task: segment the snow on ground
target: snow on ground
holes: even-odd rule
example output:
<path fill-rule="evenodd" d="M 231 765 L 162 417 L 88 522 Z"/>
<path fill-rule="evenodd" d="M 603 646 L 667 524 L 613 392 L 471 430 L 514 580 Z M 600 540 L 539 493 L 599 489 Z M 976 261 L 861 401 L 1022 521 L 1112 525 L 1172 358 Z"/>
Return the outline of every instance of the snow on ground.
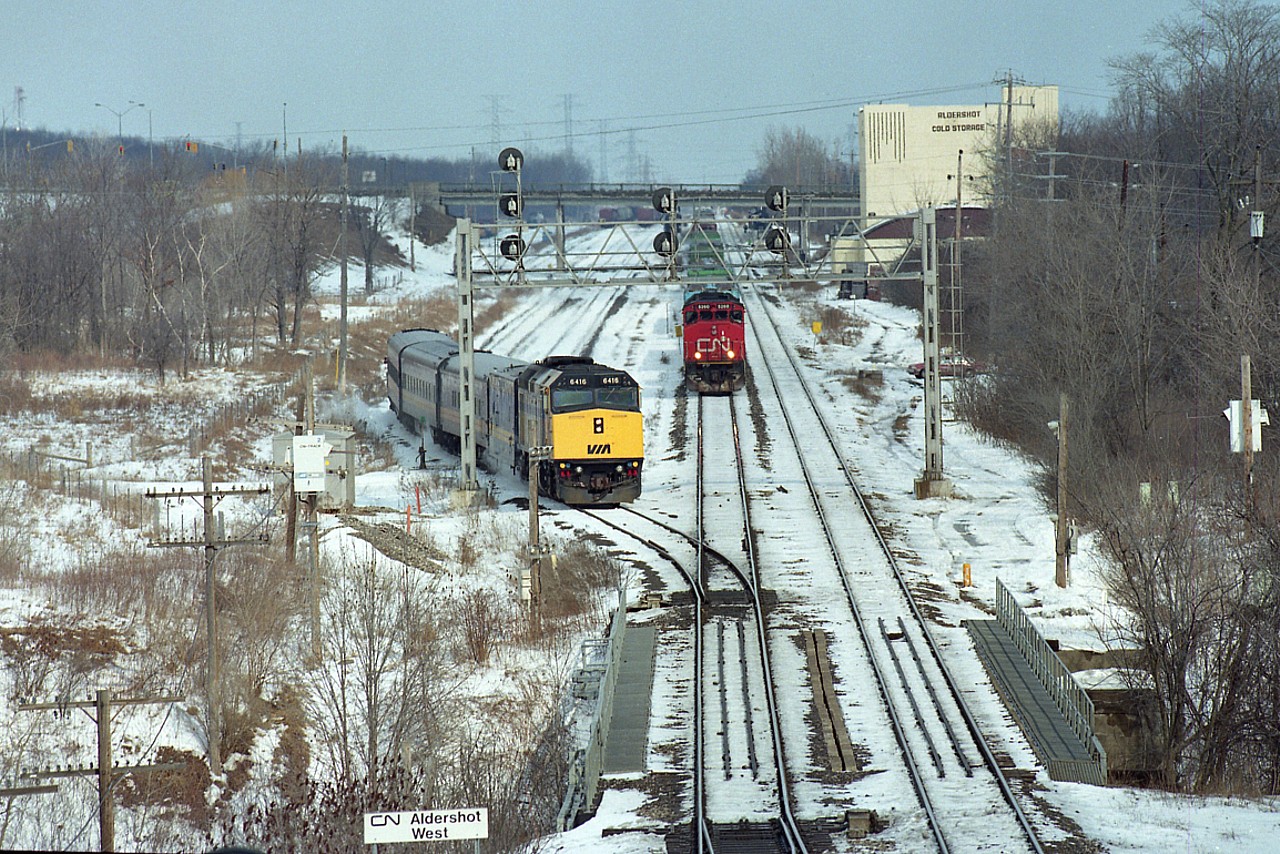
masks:
<path fill-rule="evenodd" d="M 1046 635 L 1070 647 L 1101 648 L 1096 629 L 1112 616 L 1098 578 L 1099 558 L 1087 535 L 1072 563 L 1072 585 L 1065 591 L 1054 585 L 1053 529 L 1048 510 L 1031 485 L 1036 472 L 1029 462 L 951 420 L 944 427 L 944 466 L 957 491 L 954 499 L 915 500 L 911 489 L 922 460 L 922 388 L 904 369 L 920 358 L 916 312 L 876 302 L 836 302 L 828 292 L 817 299 L 785 292 L 792 339 L 827 398 L 849 462 L 898 548 L 908 553 L 903 569 L 942 591 L 936 604 L 947 623 L 989 616 L 998 576 L 1012 589 Z M 1127 788 L 1102 788 L 1053 782 L 1041 771 L 1042 798 L 1108 851 L 1272 851 L 1280 837 L 1280 801 L 1184 797 Z M 646 491 L 641 502 L 652 509 L 675 503 L 693 459 L 669 447 L 679 360 L 670 320 L 678 288 L 646 288 L 647 294 L 632 294 L 597 344 L 596 358 L 631 371 L 644 386 L 646 425 Z M 96 457 L 90 477 L 128 483 L 134 489 L 150 485 L 199 483 L 199 463 L 180 452 L 147 455 L 149 426 L 76 423 L 46 414 L 32 419 L 7 419 L 0 450 L 24 454 L 35 444 L 76 454 L 92 441 Z M 355 482 L 358 506 L 388 508 L 384 518 L 400 520 L 415 497 L 407 471 L 416 465 L 416 442 L 395 420 L 384 401 L 343 406 L 370 433 L 392 443 L 399 468 L 361 473 Z M 39 376 L 37 385 L 55 394 L 88 386 L 155 398 L 154 414 L 179 397 L 194 397 L 212 406 L 246 392 L 245 382 L 232 371 L 201 370 L 186 382 L 171 381 L 162 388 L 130 372 Z M 601 837 L 604 830 L 653 827 L 641 813 L 645 799 L 633 790 L 608 790 L 595 819 L 548 842 L 548 850 L 567 852 L 656 852 L 665 850 L 660 836 L 639 832 Z M 352 310 L 352 320 L 404 299 L 452 293 L 453 242 L 414 247 L 417 270 L 381 271 L 383 287 Z M 200 726 L 180 707 L 137 707 L 122 715 L 117 731 L 142 748 L 155 741 L 202 753 Z M 43 562 L 75 561 L 64 530 L 88 523 L 74 502 L 48 508 L 25 535 L 38 540 Z M 13 626 L 58 613 L 60 606 L 11 588 L 0 590 L 0 625 Z M 986 677 L 958 629 L 941 629 L 951 671 L 962 684 L 985 685 Z M 859 326 L 847 343 L 814 339 L 809 325 L 824 304 L 853 313 Z M 654 694 L 650 741 L 679 737 L 661 728 L 678 717 L 679 693 L 660 691 Z M 432 534 L 446 541 L 468 535 L 467 522 L 442 503 L 427 507 Z M 1017 736 L 995 699 L 986 698 L 978 714 L 984 729 L 1002 741 Z M 321 541 L 327 552 L 367 548 L 327 516 Z M 321 274 L 315 288 L 326 318 L 336 317 L 337 266 Z M 881 371 L 882 382 L 864 397 L 843 381 L 860 371 Z M 486 479 L 500 499 L 527 494 L 523 485 L 506 476 Z M 564 330 L 549 327 L 522 346 L 551 352 Z M 479 673 L 468 690 L 496 694 L 505 690 L 500 678 Z M 499 503 L 495 524 L 520 527 L 525 514 Z M 432 466 L 447 476 L 457 461 L 429 445 Z M 604 230 L 587 232 L 573 251 L 589 251 L 606 239 Z M 501 586 L 516 566 L 498 560 L 487 583 Z M 93 819 L 87 803 L 67 811 L 68 826 Z M 970 563 L 975 586 L 961 597 L 958 581 L 963 563 Z M 350 293 L 363 291 L 363 270 L 353 263 L 348 271 Z M 1020 768 L 1035 767 L 1029 750 L 1006 747 Z M 260 463 L 269 462 L 270 442 L 262 438 L 252 445 Z M 566 537 L 553 507 L 543 528 Z M 16 712 L 7 702 L 0 711 L 0 726 L 13 726 Z M 0 685 L 3 696 L 12 697 L 15 674 L 4 673 Z M 525 299 L 553 298 L 535 288 Z M 393 240 L 408 256 L 406 236 Z M 250 517 L 263 512 L 262 505 L 249 504 Z M 190 519 L 170 517 L 169 524 L 186 525 Z M 236 475 L 256 480 L 246 467 Z"/>

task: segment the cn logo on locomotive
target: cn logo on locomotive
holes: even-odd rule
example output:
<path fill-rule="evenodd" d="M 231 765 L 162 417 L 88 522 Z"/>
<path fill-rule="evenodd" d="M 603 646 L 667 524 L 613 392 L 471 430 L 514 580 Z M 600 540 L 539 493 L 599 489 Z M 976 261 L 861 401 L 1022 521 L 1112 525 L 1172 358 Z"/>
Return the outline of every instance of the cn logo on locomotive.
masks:
<path fill-rule="evenodd" d="M 727 336 L 723 335 L 717 338 L 701 338 L 696 340 L 696 348 L 698 352 L 714 354 L 722 352 L 727 353 L 732 349 L 732 341 Z"/>

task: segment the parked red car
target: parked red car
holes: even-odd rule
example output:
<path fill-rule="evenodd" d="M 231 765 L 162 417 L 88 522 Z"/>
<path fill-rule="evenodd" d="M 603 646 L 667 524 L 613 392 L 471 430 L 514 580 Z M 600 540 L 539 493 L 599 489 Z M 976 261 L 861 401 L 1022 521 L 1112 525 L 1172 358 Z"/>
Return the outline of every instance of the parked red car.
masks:
<path fill-rule="evenodd" d="M 968 377 L 987 372 L 988 368 L 986 364 L 963 355 L 943 355 L 940 360 L 939 367 L 939 374 L 941 378 Z M 925 366 L 923 362 L 913 363 L 907 370 L 916 379 L 923 379 Z"/>

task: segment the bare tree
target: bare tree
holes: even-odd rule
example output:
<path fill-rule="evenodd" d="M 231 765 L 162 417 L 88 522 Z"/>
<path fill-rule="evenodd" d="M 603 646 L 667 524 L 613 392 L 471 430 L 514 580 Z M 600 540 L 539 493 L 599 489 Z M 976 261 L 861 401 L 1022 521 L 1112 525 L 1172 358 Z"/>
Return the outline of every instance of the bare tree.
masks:
<path fill-rule="evenodd" d="M 767 131 L 763 142 L 757 152 L 757 166 L 747 179 L 747 183 L 778 184 L 790 186 L 823 187 L 847 184 L 844 178 L 846 166 L 840 156 L 829 151 L 826 144 L 803 129 L 804 128 L 772 128 Z"/>
<path fill-rule="evenodd" d="M 381 764 L 414 756 L 414 764 L 433 764 L 440 749 L 438 720 L 444 715 L 453 688 L 446 672 L 430 610 L 420 604 L 437 598 L 415 570 L 389 570 L 372 555 L 361 559 L 343 558 L 338 566 L 330 566 L 331 588 L 325 604 L 323 652 L 326 660 L 340 662 L 340 666 L 323 668 L 313 705 L 317 722 L 332 750 L 331 760 L 338 778 L 350 779 L 364 775 L 376 775 Z"/>
<path fill-rule="evenodd" d="M 300 158 L 288 171 L 267 175 L 267 191 L 257 204 L 259 227 L 265 235 L 269 262 L 268 272 L 273 286 L 271 301 L 275 319 L 277 342 L 297 345 L 300 341 L 303 309 L 311 298 L 311 285 L 328 248 L 321 226 L 325 211 L 321 187 L 323 179 L 321 165 Z"/>
<path fill-rule="evenodd" d="M 384 242 L 383 234 L 393 218 L 395 207 L 393 200 L 384 195 L 366 197 L 365 203 L 354 208 L 355 221 L 364 269 L 364 287 L 366 295 L 373 293 L 376 265 Z"/>
<path fill-rule="evenodd" d="M 1133 133 L 1129 139 L 1144 146 L 1143 156 L 1199 164 L 1204 181 L 1210 189 L 1223 235 L 1236 235 L 1245 214 L 1235 202 L 1249 192 L 1239 182 L 1251 174 L 1257 149 L 1275 153 L 1277 121 L 1280 117 L 1280 82 L 1273 70 L 1280 65 L 1280 8 L 1257 0 L 1216 0 L 1195 7 L 1194 17 L 1166 20 L 1152 31 L 1155 50 L 1114 61 L 1114 76 L 1123 93 L 1119 103 Z"/>

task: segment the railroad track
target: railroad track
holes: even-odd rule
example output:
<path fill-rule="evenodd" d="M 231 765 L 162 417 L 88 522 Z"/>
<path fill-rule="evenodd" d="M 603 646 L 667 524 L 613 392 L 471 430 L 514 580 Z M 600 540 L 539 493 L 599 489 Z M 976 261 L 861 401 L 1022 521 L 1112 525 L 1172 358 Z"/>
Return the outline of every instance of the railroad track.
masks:
<path fill-rule="evenodd" d="M 794 448 L 794 460 L 774 461 L 776 470 L 768 505 L 775 517 L 814 518 L 816 536 L 803 534 L 778 547 L 778 555 L 793 550 L 804 553 L 803 566 L 780 562 L 768 583 L 791 600 L 781 607 L 798 621 L 827 620 L 833 621 L 832 665 L 844 685 L 864 684 L 857 674 L 869 672 L 902 762 L 895 763 L 883 744 L 884 724 L 866 702 L 861 703 L 849 724 L 871 746 L 875 764 L 895 765 L 921 806 L 918 817 L 901 817 L 886 832 L 914 851 L 926 843 L 942 851 L 1042 851 L 1040 842 L 984 740 L 884 539 L 791 349 L 782 339 L 766 301 L 752 288 L 746 292 L 754 347 L 753 376 L 767 407 L 770 426 L 784 427 Z M 834 599 L 842 598 L 847 610 L 837 614 Z M 775 455 L 790 452 L 775 441 Z M 857 632 L 839 631 L 850 622 Z M 851 634 L 861 643 L 848 643 Z"/>
<path fill-rule="evenodd" d="M 740 851 L 801 853 L 808 851 L 791 810 L 777 702 L 770 672 L 768 647 L 752 543 L 750 515 L 734 399 L 695 396 L 698 400 L 695 533 L 690 534 L 629 507 L 605 511 L 583 510 L 585 514 L 643 544 L 677 566 L 693 593 L 693 752 L 690 766 L 694 808 L 688 827 L 669 835 L 669 850 L 707 853 Z M 703 441 L 708 434 L 718 438 L 733 436 L 733 444 Z M 683 541 L 678 550 L 669 543 L 673 537 Z"/>

